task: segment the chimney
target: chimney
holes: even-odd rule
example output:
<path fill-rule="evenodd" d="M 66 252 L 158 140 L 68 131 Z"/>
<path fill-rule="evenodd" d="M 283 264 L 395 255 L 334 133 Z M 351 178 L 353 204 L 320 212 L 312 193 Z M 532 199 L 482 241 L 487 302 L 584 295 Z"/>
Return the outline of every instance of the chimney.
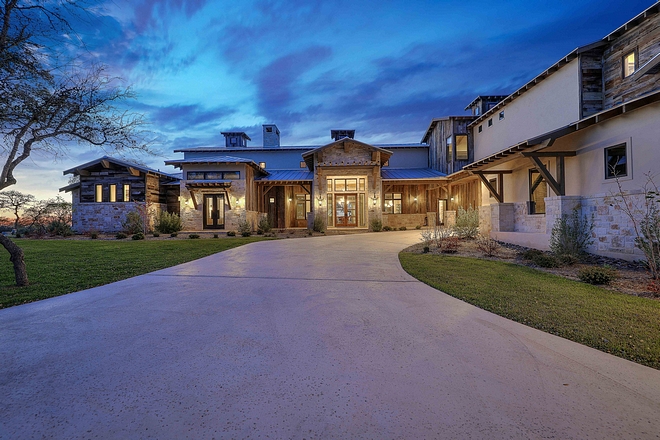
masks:
<path fill-rule="evenodd" d="M 273 147 L 277 148 L 280 147 L 280 132 L 275 124 L 262 124 L 263 132 L 263 147 Z"/>
<path fill-rule="evenodd" d="M 356 130 L 331 130 L 331 136 L 333 140 L 337 141 L 343 138 L 349 138 L 354 139 L 355 131 Z"/>
<path fill-rule="evenodd" d="M 251 141 L 250 137 L 244 132 L 220 132 L 225 138 L 226 148 L 232 148 L 243 147 L 243 148 L 247 147 L 247 141 Z"/>

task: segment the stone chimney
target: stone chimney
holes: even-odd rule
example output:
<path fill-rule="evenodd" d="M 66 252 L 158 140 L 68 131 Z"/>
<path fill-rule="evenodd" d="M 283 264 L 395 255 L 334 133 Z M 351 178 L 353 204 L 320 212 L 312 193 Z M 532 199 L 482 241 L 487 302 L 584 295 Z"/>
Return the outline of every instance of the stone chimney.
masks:
<path fill-rule="evenodd" d="M 220 132 L 225 138 L 226 147 L 228 148 L 247 147 L 247 141 L 251 141 L 250 137 L 244 132 Z"/>
<path fill-rule="evenodd" d="M 356 130 L 331 130 L 331 137 L 336 141 L 340 140 L 340 139 L 348 137 L 349 138 L 354 139 L 355 131 Z"/>
<path fill-rule="evenodd" d="M 263 147 L 276 147 L 274 148 L 280 147 L 280 132 L 275 124 L 265 124 L 261 127 L 263 128 Z"/>

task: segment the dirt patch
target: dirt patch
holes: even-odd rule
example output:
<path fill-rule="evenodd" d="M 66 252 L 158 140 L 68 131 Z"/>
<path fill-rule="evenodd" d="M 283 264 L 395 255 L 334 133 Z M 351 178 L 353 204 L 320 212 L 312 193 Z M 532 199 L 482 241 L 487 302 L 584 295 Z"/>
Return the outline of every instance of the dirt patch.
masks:
<path fill-rule="evenodd" d="M 606 289 L 632 295 L 660 300 L 660 292 L 653 292 L 654 288 L 650 275 L 641 262 L 633 262 L 597 256 L 588 256 L 585 260 L 575 264 L 554 268 L 546 268 L 540 267 L 529 261 L 522 258 L 521 253 L 528 248 L 505 243 L 501 243 L 495 256 L 487 257 L 478 249 L 476 240 L 463 239 L 459 241 L 460 245 L 456 253 L 450 254 L 441 253 L 435 246 L 430 246 L 429 253 L 433 254 L 461 256 L 513 263 L 530 267 L 580 282 L 578 275 L 580 269 L 589 266 L 599 266 L 608 265 L 616 270 L 617 278 L 609 284 L 601 286 Z M 424 244 L 420 243 L 406 249 L 405 252 L 418 253 L 424 253 Z M 660 286 L 660 283 L 656 282 L 656 286 Z"/>

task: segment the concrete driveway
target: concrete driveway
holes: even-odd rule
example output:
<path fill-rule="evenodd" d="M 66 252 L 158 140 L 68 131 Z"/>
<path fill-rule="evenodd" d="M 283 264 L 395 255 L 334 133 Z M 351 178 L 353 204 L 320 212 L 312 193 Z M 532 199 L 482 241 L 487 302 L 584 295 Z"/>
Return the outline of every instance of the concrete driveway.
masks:
<path fill-rule="evenodd" d="M 397 251 L 419 240 L 418 230 L 255 243 L 183 265 L 90 290 L 0 311 L 0 438 L 115 438 L 119 439 L 292 438 L 419 438 L 494 439 L 498 438 L 615 439 L 660 437 L 660 372 L 520 325 L 463 303 L 412 279 L 398 266 Z"/>

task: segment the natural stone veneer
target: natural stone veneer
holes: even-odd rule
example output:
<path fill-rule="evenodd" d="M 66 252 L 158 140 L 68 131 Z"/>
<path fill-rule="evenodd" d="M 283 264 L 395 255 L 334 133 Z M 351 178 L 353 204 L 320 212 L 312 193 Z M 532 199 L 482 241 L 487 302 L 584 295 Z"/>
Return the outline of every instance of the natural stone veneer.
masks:
<path fill-rule="evenodd" d="M 118 232 L 123 230 L 123 224 L 126 219 L 127 212 L 136 211 L 139 207 L 143 207 L 145 203 L 133 202 L 116 202 L 116 203 L 104 202 L 100 203 L 77 203 L 73 206 L 72 225 L 72 229 L 78 233 L 86 233 L 91 231 L 114 232 Z M 166 211 L 166 205 L 150 205 L 149 210 L 150 211 L 148 229 L 153 229 L 154 223 L 160 212 Z"/>

